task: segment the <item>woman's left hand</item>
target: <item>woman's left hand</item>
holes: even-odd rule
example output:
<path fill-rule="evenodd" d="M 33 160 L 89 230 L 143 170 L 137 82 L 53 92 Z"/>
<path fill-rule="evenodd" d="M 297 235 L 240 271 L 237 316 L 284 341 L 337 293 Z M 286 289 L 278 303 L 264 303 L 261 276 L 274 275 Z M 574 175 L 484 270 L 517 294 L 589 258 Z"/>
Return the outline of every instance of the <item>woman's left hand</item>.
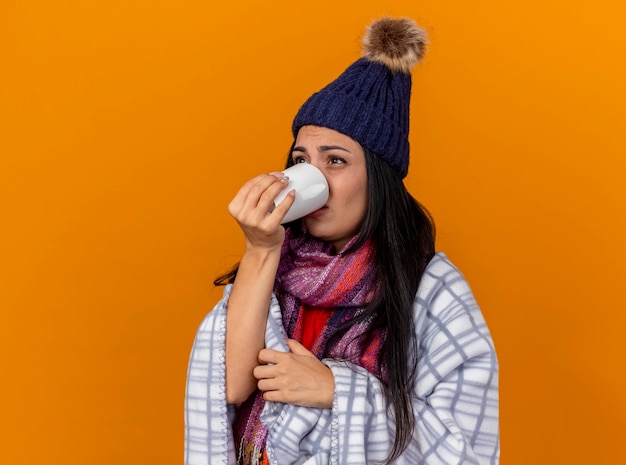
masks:
<path fill-rule="evenodd" d="M 281 352 L 270 349 L 262 349 L 259 353 L 258 360 L 263 364 L 254 368 L 253 374 L 258 381 L 257 386 L 261 390 L 266 401 L 282 402 L 306 407 L 325 408 L 331 408 L 334 394 L 334 377 L 330 369 L 319 360 L 316 356 L 297 341 L 289 338 L 288 343 L 291 352 Z"/>

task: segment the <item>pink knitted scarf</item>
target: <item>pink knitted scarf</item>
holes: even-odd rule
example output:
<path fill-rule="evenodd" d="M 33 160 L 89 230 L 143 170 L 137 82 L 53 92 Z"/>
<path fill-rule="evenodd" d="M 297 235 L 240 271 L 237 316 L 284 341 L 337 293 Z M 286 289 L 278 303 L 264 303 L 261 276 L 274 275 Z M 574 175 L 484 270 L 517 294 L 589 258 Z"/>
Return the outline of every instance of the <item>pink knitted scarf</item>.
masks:
<path fill-rule="evenodd" d="M 365 368 L 379 377 L 384 377 L 378 358 L 378 353 L 385 336 L 382 331 L 376 331 L 372 340 L 366 341 L 363 336 L 369 329 L 370 321 L 355 323 L 340 336 L 333 338 L 339 329 L 358 316 L 372 299 L 376 292 L 373 248 L 369 240 L 352 253 L 343 253 L 355 242 L 356 236 L 347 244 L 340 253 L 334 254 L 332 244 L 318 240 L 306 234 L 295 238 L 288 229 L 283 246 L 274 291 L 281 305 L 283 324 L 288 337 L 301 341 L 304 306 L 333 308 L 333 312 L 312 350 L 318 358 L 330 357 L 349 361 Z M 261 392 L 257 390 L 239 408 L 234 427 L 235 438 L 239 446 L 238 463 L 257 463 L 262 456 L 268 432 L 259 419 L 265 403 Z"/>

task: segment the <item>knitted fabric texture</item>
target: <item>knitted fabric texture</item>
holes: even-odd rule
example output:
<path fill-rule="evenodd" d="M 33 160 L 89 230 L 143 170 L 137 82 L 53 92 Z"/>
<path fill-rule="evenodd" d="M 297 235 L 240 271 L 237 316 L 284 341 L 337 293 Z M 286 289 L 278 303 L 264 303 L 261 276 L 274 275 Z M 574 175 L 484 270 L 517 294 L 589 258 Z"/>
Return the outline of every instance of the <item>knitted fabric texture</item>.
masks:
<path fill-rule="evenodd" d="M 373 62 L 366 58 L 361 58 L 350 66 L 335 80 L 309 98 L 299 110 L 293 122 L 292 131 L 295 138 L 301 126 L 312 125 L 330 128 L 348 136 L 374 152 L 404 177 L 408 173 L 409 157 L 409 111 L 411 91 L 411 74 L 402 72 L 392 72 L 387 66 Z"/>
<path fill-rule="evenodd" d="M 304 305 L 332 308 L 333 312 L 313 348 L 313 352 L 318 358 L 331 357 L 350 361 L 378 376 L 384 376 L 378 358 L 378 353 L 385 336 L 382 331 L 376 331 L 371 341 L 364 341 L 362 337 L 369 328 L 369 322 L 354 323 L 339 339 L 332 343 L 332 338 L 340 328 L 360 314 L 375 294 L 375 270 L 373 264 L 373 249 L 369 241 L 352 253 L 331 255 L 332 245 L 307 236 L 293 239 L 288 229 L 283 248 L 276 280 L 275 291 L 282 310 L 283 324 L 288 336 L 301 342 Z M 256 463 L 257 458 L 262 456 L 268 432 L 259 419 L 265 404 L 261 392 L 257 390 L 239 409 L 234 427 L 235 441 L 239 445 L 238 463 Z M 343 249 L 348 249 L 356 238 Z"/>

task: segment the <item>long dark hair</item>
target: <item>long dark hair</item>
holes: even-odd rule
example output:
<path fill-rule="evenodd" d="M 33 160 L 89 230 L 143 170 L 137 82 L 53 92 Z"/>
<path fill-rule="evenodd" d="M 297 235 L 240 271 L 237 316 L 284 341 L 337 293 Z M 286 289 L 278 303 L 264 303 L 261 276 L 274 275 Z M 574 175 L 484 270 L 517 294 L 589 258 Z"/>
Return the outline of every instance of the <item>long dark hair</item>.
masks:
<path fill-rule="evenodd" d="M 365 320 L 374 319 L 369 328 L 369 339 L 378 328 L 385 330 L 387 336 L 382 344 L 379 356 L 386 373 L 383 383 L 383 391 L 388 408 L 393 410 L 396 426 L 395 439 L 387 461 L 391 462 L 399 456 L 408 445 L 415 427 L 415 419 L 411 398 L 416 377 L 418 346 L 414 324 L 414 301 L 425 267 L 435 254 L 435 223 L 426 209 L 417 202 L 407 190 L 400 175 L 378 156 L 364 146 L 368 184 L 368 207 L 367 214 L 354 247 L 358 246 L 369 238 L 374 245 L 378 286 L 378 294 L 360 317 Z"/>
<path fill-rule="evenodd" d="M 406 189 L 401 176 L 378 156 L 363 146 L 366 163 L 368 190 L 368 209 L 357 239 L 351 248 L 343 253 L 349 253 L 359 247 L 369 238 L 374 246 L 378 285 L 378 294 L 357 319 L 371 321 L 368 331 L 361 340 L 367 342 L 372 340 L 377 330 L 384 330 L 387 335 L 378 354 L 386 376 L 382 380 L 383 392 L 388 408 L 393 410 L 396 427 L 394 443 L 387 459 L 387 464 L 396 459 L 407 447 L 415 428 L 415 419 L 411 397 L 416 377 L 418 346 L 414 325 L 414 301 L 425 267 L 434 255 L 435 229 L 432 218 L 425 208 L 420 205 Z M 237 265 L 232 270 L 220 276 L 214 282 L 215 286 L 233 282 L 237 272 Z M 355 320 L 351 320 L 346 327 L 340 329 L 328 343 L 327 350 L 340 338 Z M 300 219 L 286 225 L 297 235 L 301 230 Z M 290 151 L 286 167 L 292 166 L 293 162 Z"/>

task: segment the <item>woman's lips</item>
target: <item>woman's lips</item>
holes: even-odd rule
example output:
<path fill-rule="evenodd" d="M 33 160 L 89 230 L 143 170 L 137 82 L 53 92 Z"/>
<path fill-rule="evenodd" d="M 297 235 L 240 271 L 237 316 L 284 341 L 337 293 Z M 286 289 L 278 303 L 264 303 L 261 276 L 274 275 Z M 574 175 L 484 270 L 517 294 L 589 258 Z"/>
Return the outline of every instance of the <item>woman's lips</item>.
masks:
<path fill-rule="evenodd" d="M 315 218 L 320 216 L 324 214 L 328 209 L 327 205 L 307 215 L 306 217 Z"/>

